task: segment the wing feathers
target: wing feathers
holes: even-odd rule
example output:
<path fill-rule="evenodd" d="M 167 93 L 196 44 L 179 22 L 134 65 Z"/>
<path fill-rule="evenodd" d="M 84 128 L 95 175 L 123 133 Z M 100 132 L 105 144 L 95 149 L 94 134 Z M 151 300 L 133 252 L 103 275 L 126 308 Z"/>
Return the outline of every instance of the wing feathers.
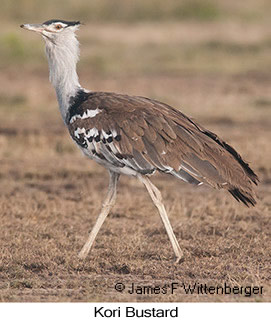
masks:
<path fill-rule="evenodd" d="M 145 98 L 122 95 L 111 93 L 93 92 L 84 97 L 84 101 L 79 105 L 74 105 L 70 112 L 68 123 L 69 130 L 74 140 L 86 150 L 86 146 L 93 150 L 108 162 L 119 167 L 126 165 L 136 171 L 143 173 L 151 173 L 156 169 L 160 171 L 169 173 L 190 183 L 197 184 L 204 182 L 216 188 L 226 188 L 238 200 L 246 204 L 255 204 L 252 183 L 258 184 L 258 177 L 249 166 L 233 148 L 213 133 L 205 129 L 187 117 L 179 111 L 163 103 Z M 87 131 L 91 131 L 96 134 L 92 143 Z M 98 113 L 85 113 L 96 109 Z"/>
<path fill-rule="evenodd" d="M 171 171 L 170 173 L 176 177 L 181 179 L 191 184 L 198 185 L 202 183 L 202 182 L 199 181 L 192 176 L 188 173 L 186 172 L 182 169 L 177 172 L 175 171 Z"/>

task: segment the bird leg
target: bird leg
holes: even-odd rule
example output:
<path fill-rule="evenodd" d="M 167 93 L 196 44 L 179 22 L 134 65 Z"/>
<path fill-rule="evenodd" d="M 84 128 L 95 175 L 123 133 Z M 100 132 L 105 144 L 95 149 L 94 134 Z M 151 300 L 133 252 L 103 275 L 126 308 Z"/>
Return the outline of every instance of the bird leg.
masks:
<path fill-rule="evenodd" d="M 177 258 L 176 263 L 179 263 L 183 257 L 183 253 L 179 245 L 172 228 L 169 220 L 164 206 L 162 202 L 162 197 L 160 192 L 156 186 L 152 183 L 148 177 L 144 177 L 140 175 L 138 175 L 139 180 L 144 184 L 154 204 L 157 208 L 170 240 L 175 254 Z"/>
<path fill-rule="evenodd" d="M 101 211 L 91 232 L 85 244 L 81 250 L 79 254 L 79 258 L 83 259 L 87 256 L 101 227 L 115 202 L 116 198 L 117 185 L 118 181 L 120 175 L 117 173 L 109 171 L 110 177 L 107 195 L 102 205 L 102 207 Z"/>

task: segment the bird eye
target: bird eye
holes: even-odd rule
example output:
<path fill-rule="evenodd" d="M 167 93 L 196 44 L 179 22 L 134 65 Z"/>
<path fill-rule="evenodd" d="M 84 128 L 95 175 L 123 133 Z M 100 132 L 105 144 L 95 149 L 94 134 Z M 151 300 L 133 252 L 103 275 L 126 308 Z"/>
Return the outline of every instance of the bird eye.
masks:
<path fill-rule="evenodd" d="M 58 24 L 54 26 L 56 27 L 55 28 L 58 30 L 60 30 L 62 27 L 62 25 Z"/>

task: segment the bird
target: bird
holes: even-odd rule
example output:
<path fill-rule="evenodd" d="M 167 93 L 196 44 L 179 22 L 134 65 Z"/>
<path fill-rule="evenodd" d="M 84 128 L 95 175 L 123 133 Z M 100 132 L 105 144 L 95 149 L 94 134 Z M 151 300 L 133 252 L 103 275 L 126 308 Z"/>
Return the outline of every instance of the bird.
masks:
<path fill-rule="evenodd" d="M 249 207 L 256 204 L 255 186 L 259 181 L 258 177 L 235 149 L 218 136 L 184 114 L 180 110 L 160 101 L 141 96 L 135 96 L 110 92 L 100 92 L 87 90 L 80 85 L 76 67 L 79 59 L 79 43 L 76 33 L 81 25 L 80 21 L 68 21 L 60 19 L 52 19 L 40 24 L 22 24 L 22 28 L 40 34 L 45 42 L 45 49 L 49 67 L 49 79 L 55 89 L 61 116 L 70 134 L 72 139 L 86 156 L 106 168 L 109 172 L 109 181 L 108 190 L 99 215 L 84 245 L 79 254 L 79 258 L 85 259 L 92 247 L 98 233 L 116 200 L 117 185 L 120 175 L 134 176 L 144 185 L 158 211 L 172 246 L 176 259 L 176 263 L 183 262 L 183 254 L 172 228 L 159 189 L 151 182 L 150 177 L 156 173 L 164 173 L 194 185 L 206 184 L 216 189 L 225 189 L 238 201 Z"/>

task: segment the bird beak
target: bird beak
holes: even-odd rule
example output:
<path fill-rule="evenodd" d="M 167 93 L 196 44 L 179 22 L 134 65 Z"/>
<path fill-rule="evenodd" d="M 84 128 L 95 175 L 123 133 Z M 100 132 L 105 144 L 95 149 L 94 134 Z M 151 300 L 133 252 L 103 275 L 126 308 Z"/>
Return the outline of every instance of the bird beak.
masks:
<path fill-rule="evenodd" d="M 22 24 L 20 27 L 30 31 L 39 32 L 37 33 L 42 33 L 44 30 L 44 28 L 42 24 Z"/>

